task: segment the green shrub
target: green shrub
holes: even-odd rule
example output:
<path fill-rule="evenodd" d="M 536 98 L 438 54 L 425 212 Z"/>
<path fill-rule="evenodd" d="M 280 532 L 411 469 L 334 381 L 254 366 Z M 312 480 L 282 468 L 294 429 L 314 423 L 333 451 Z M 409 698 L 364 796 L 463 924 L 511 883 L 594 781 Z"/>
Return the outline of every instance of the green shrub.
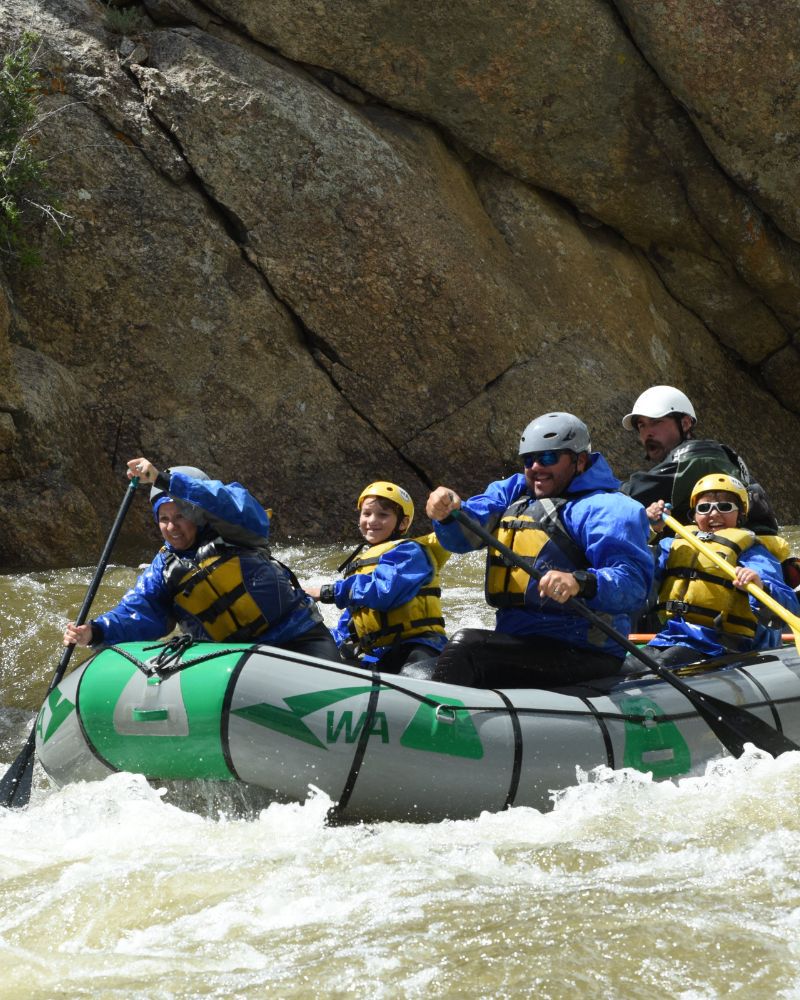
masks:
<path fill-rule="evenodd" d="M 47 200 L 45 177 L 47 163 L 37 153 L 39 130 L 46 116 L 41 113 L 39 103 L 41 84 L 35 62 L 38 51 L 38 38 L 30 33 L 23 33 L 0 58 L 0 260 L 9 259 L 26 266 L 40 262 L 39 251 L 25 239 L 25 225 L 34 218 L 46 217 L 64 236 L 63 221 L 67 218 L 55 204 Z"/>
<path fill-rule="evenodd" d="M 105 24 L 110 31 L 122 35 L 134 34 L 141 26 L 141 19 L 139 10 L 135 6 L 127 7 L 116 7 L 106 2 L 106 11 L 104 17 Z"/>

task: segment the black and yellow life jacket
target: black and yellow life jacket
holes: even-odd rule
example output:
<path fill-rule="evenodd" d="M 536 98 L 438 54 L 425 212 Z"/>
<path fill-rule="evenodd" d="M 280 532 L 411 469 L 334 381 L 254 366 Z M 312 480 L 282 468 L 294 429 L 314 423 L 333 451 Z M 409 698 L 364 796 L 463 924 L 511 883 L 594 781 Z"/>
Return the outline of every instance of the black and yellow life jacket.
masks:
<path fill-rule="evenodd" d="M 243 577 L 242 559 L 259 559 L 271 562 L 267 549 L 248 548 L 229 544 L 219 536 L 199 547 L 191 559 L 163 547 L 165 554 L 163 577 L 174 604 L 199 620 L 208 636 L 215 641 L 236 642 L 252 641 L 276 623 L 267 620 L 259 606 L 246 588 Z"/>
<path fill-rule="evenodd" d="M 538 569 L 544 572 L 550 569 L 572 571 L 590 566 L 583 549 L 568 532 L 559 513 L 568 500 L 564 498 L 535 499 L 528 494 L 513 502 L 502 515 L 493 532 L 497 539 L 513 550 L 515 554 L 534 560 Z M 526 604 L 539 607 L 538 582 L 521 568 L 507 564 L 503 557 L 490 548 L 487 555 L 485 590 L 487 603 L 496 608 L 520 607 Z"/>
<path fill-rule="evenodd" d="M 678 537 L 672 542 L 656 608 L 662 621 L 678 618 L 740 636 L 753 637 L 756 632 L 757 620 L 750 606 L 747 593 L 737 588 L 715 563 L 686 540 Z M 688 528 L 732 566 L 736 566 L 742 554 L 754 544 L 764 542 L 764 536 L 757 536 L 749 530 L 738 528 L 727 528 L 711 533 L 701 533 L 691 524 Z"/>
<path fill-rule="evenodd" d="M 413 541 L 420 545 L 431 563 L 433 574 L 428 584 L 421 588 L 411 600 L 401 606 L 385 611 L 364 607 L 352 608 L 349 626 L 352 637 L 360 652 L 366 653 L 377 647 L 385 646 L 426 634 L 445 635 L 445 622 L 441 606 L 440 570 L 451 554 L 438 543 L 434 533 L 409 539 L 400 538 L 367 548 L 360 557 L 349 561 L 344 572 L 346 578 L 355 573 L 368 574 L 373 572 L 382 555 L 404 542 Z"/>

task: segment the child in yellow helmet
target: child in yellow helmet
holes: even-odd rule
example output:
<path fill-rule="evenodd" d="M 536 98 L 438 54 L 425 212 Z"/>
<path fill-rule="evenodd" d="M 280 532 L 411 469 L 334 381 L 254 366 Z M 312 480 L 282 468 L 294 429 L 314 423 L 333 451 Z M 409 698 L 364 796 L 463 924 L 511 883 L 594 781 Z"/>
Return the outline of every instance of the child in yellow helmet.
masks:
<path fill-rule="evenodd" d="M 341 567 L 345 578 L 319 587 L 306 587 L 306 592 L 319 601 L 336 604 L 344 612 L 332 632 L 341 650 L 353 647 L 360 662 L 386 672 L 397 673 L 404 665 L 434 658 L 446 643 L 445 625 L 441 607 L 439 571 L 449 554 L 439 546 L 433 535 L 406 538 L 414 515 L 413 500 L 403 488 L 394 483 L 379 481 L 367 486 L 358 497 L 359 529 L 365 541 Z"/>
<path fill-rule="evenodd" d="M 710 546 L 736 568 L 736 582 L 732 581 L 716 564 L 685 539 L 669 537 L 661 540 L 656 550 L 656 583 L 659 587 L 656 609 L 665 627 L 650 641 L 649 650 L 665 665 L 675 665 L 729 653 L 773 648 L 781 644 L 780 622 L 773 622 L 770 616 L 744 588 L 749 584 L 756 584 L 795 615 L 800 611 L 795 593 L 784 581 L 780 560 L 788 553 L 788 544 L 778 536 L 758 536 L 743 527 L 749 511 L 748 491 L 739 479 L 724 473 L 711 473 L 698 480 L 691 492 L 690 512 L 698 538 Z M 654 526 L 661 522 L 665 508 L 664 501 L 656 501 L 647 508 L 648 517 Z"/>

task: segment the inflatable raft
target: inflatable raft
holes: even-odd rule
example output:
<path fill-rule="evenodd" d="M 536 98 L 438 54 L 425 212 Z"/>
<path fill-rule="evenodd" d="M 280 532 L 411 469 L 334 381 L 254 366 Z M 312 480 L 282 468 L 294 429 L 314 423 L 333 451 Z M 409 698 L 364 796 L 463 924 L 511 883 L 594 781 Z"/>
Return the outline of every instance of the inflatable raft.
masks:
<path fill-rule="evenodd" d="M 425 821 L 468 817 L 513 806 L 552 807 L 551 792 L 576 783 L 576 769 L 632 767 L 662 780 L 699 772 L 727 751 L 680 691 L 647 672 L 556 690 L 527 689 L 479 690 L 383 675 L 259 645 L 235 646 L 200 643 L 187 647 L 133 643 L 104 649 L 80 666 L 51 692 L 36 721 L 37 753 L 43 768 L 57 784 L 100 779 L 116 771 L 136 772 L 154 780 L 239 782 L 265 789 L 279 801 L 304 801 L 313 785 L 334 800 L 337 818 L 346 821 L 404 820 Z M 747 710 L 796 741 L 800 740 L 800 658 L 793 647 L 685 668 L 678 673 L 691 686 Z"/>

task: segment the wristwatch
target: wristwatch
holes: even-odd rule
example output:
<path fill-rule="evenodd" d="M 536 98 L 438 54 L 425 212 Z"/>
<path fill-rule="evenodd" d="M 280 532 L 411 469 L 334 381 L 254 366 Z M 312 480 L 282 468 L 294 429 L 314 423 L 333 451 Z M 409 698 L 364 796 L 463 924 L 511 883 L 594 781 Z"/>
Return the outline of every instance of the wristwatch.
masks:
<path fill-rule="evenodd" d="M 590 599 L 594 597 L 597 593 L 598 583 L 596 575 L 585 570 L 577 570 L 572 573 L 579 586 L 578 596 Z"/>
<path fill-rule="evenodd" d="M 322 603 L 335 603 L 335 592 L 333 584 L 325 584 L 320 587 L 320 592 L 318 600 Z"/>

